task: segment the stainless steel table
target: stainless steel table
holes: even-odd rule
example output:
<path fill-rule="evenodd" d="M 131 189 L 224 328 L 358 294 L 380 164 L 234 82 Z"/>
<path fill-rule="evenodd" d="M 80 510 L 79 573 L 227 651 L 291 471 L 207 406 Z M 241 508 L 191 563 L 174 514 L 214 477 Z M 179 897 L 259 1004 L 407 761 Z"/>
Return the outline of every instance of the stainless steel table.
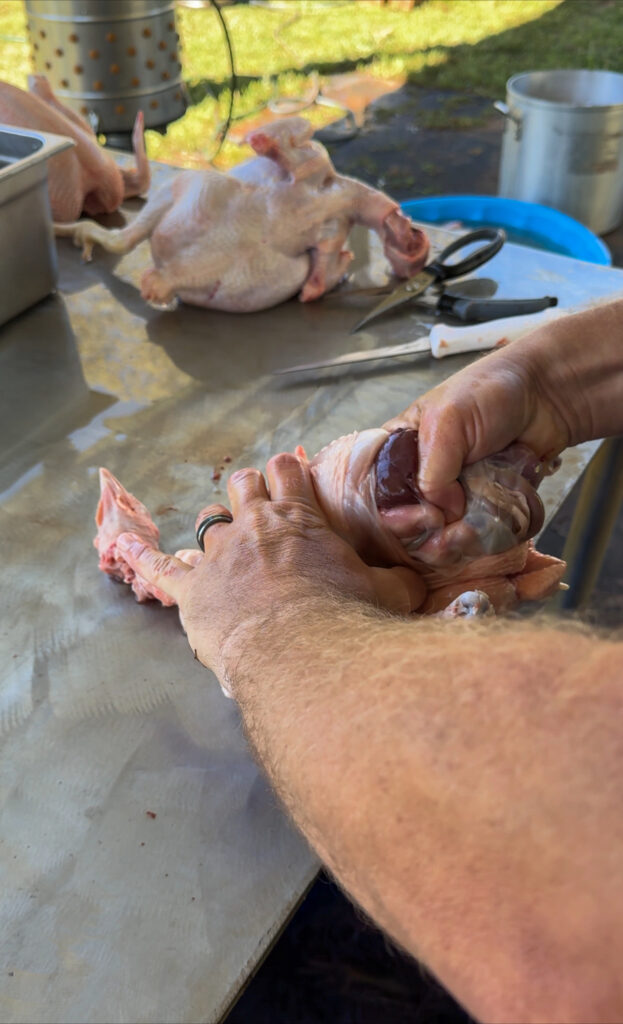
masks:
<path fill-rule="evenodd" d="M 270 454 L 301 442 L 311 452 L 346 430 L 380 423 L 470 358 L 436 361 L 421 357 L 296 379 L 271 378 L 271 369 L 363 345 L 374 346 L 425 332 L 420 311 L 388 319 L 353 339 L 347 332 L 367 300 L 338 294 L 309 307 L 294 301 L 261 314 L 236 316 L 185 307 L 161 313 L 144 305 L 136 285 L 149 256 L 145 245 L 119 261 L 97 250 L 93 264 L 84 265 L 70 243 L 62 243 L 60 292 L 6 326 L 0 334 L 1 505 L 3 592 L 0 701 L 0 1018 L 4 1021 L 122 1022 L 215 1021 L 222 1017 L 313 878 L 318 865 L 312 852 L 286 819 L 247 750 L 236 708 L 190 655 L 174 610 L 136 604 L 129 592 L 98 573 L 92 544 L 98 465 L 106 465 L 155 513 L 165 550 L 193 544 L 193 519 L 200 506 L 224 495 L 224 480 L 211 479 L 217 467 L 263 466 Z M 482 273 L 500 280 L 499 296 L 557 293 L 564 306 L 623 291 L 623 273 L 508 244 Z M 561 471 L 542 490 L 550 518 L 599 445 L 595 442 L 566 453 Z M 386 271 L 375 239 L 358 234 L 356 285 L 379 282 Z M 156 180 L 174 171 L 154 166 Z"/>

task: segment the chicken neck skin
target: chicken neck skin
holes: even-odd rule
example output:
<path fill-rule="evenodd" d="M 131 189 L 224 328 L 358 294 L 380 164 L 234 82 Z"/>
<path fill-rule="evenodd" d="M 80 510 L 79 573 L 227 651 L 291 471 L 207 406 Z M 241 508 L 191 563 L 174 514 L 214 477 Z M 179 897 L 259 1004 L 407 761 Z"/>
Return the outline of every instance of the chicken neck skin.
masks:
<path fill-rule="evenodd" d="M 251 745 L 287 809 L 325 863 L 356 901 L 403 947 L 419 957 L 476 1017 L 488 1021 L 616 1022 L 623 1014 L 620 962 L 623 951 L 623 750 L 621 739 L 623 644 L 547 623 L 502 621 L 472 625 L 423 618 L 407 622 L 374 608 L 402 596 L 404 611 L 417 597 L 399 570 L 371 570 L 325 525 L 305 460 L 284 454 L 268 462 L 266 483 L 256 470 L 239 471 L 230 478 L 228 489 L 235 522 L 211 527 L 206 536 L 206 556 L 194 569 L 162 556 L 125 534 L 118 542 L 135 570 L 176 597 L 194 655 L 216 672 L 238 701 Z"/>
<path fill-rule="evenodd" d="M 149 185 L 150 173 L 144 147 L 142 113 L 137 118 L 133 134 L 133 141 L 137 164 L 135 168 L 126 171 L 121 169 L 110 155 L 98 143 L 89 125 L 56 98 L 44 76 L 34 75 L 29 78 L 29 93 L 5 82 L 0 82 L 0 121 L 13 126 L 42 131 L 70 137 L 75 141 L 75 147 L 49 158 L 48 183 L 53 220 L 58 222 L 73 221 L 84 211 L 91 216 L 116 211 L 125 197 L 144 193 Z"/>
<path fill-rule="evenodd" d="M 228 175 L 212 170 L 182 172 L 150 198 L 141 213 L 124 229 L 110 231 L 88 221 L 56 226 L 57 235 L 72 237 L 88 260 L 96 243 L 113 252 L 126 253 L 148 237 L 154 262 L 141 277 L 141 295 L 154 305 L 167 305 L 177 298 L 187 303 L 233 312 L 252 312 L 272 306 L 298 293 L 302 301 L 314 300 L 338 283 L 352 259 L 345 242 L 352 225 L 358 222 L 376 230 L 382 240 L 387 258 L 398 275 L 409 276 L 421 269 L 429 249 L 425 234 L 414 227 L 392 199 L 358 181 L 337 174 L 324 147 L 310 139 L 311 125 L 299 117 L 277 122 L 248 137 L 260 156 L 245 169 Z"/>

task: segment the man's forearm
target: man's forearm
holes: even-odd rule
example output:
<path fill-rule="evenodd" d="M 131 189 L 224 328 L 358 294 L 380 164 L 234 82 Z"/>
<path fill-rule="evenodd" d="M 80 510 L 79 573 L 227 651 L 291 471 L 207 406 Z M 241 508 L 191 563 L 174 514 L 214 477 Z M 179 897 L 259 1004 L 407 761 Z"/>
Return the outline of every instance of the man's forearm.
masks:
<path fill-rule="evenodd" d="M 419 955 L 476 1015 L 493 1020 L 617 1020 L 623 1010 L 618 978 L 623 914 L 623 830 L 619 811 L 623 794 L 623 751 L 620 738 L 622 644 L 598 643 L 582 633 L 518 623 L 478 627 L 453 623 L 393 620 L 359 604 L 319 596 L 276 607 L 248 636 L 232 638 L 227 668 L 251 741 L 284 803 L 327 865 L 361 905 L 402 945 Z M 304 636 L 296 628 L 304 620 Z"/>
<path fill-rule="evenodd" d="M 543 387 L 549 400 L 556 405 L 561 416 L 569 424 L 571 445 L 587 440 L 623 433 L 623 299 L 549 324 L 534 333 L 521 346 L 522 362 L 531 368 L 537 389 Z"/>

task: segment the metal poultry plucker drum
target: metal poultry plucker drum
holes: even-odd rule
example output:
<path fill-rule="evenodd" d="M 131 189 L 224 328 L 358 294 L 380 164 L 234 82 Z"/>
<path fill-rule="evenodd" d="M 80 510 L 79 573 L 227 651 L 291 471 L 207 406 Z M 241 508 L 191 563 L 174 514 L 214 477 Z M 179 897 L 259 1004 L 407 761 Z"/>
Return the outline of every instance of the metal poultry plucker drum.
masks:
<path fill-rule="evenodd" d="M 35 70 L 46 76 L 58 97 L 76 113 L 88 118 L 96 130 L 108 133 L 130 131 L 139 111 L 143 110 L 146 127 L 162 126 L 181 117 L 186 107 L 175 15 L 175 4 L 170 0 L 54 0 L 26 0 L 29 33 Z"/>

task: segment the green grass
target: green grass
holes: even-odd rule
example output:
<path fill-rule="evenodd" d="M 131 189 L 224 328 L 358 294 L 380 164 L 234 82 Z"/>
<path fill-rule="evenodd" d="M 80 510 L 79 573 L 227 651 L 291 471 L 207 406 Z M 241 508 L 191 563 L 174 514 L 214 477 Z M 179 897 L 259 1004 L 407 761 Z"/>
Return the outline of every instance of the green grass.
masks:
<path fill-rule="evenodd" d="M 623 4 L 618 0 L 426 0 L 408 12 L 363 3 L 320 0 L 292 0 L 273 9 L 240 4 L 222 7 L 232 39 L 241 86 L 233 107 L 236 119 L 252 114 L 278 95 L 302 96 L 309 88 L 311 71 L 324 75 L 363 68 L 380 77 L 402 75 L 419 86 L 469 94 L 503 98 L 506 80 L 514 72 L 538 68 L 581 67 L 623 70 Z M 214 152 L 218 128 L 226 114 L 229 99 L 226 51 L 216 13 L 211 9 L 177 9 L 182 45 L 183 73 L 196 102 L 164 135 L 147 132 L 149 157 L 192 166 L 207 162 Z M 31 66 L 23 0 L 0 0 L 0 77 L 24 87 Z M 423 115 L 422 127 L 468 128 L 475 123 L 451 97 L 437 109 Z M 229 166 L 248 155 L 245 148 L 226 142 L 217 159 L 218 166 Z M 315 107 L 307 115 L 320 125 L 333 117 L 326 109 Z"/>

